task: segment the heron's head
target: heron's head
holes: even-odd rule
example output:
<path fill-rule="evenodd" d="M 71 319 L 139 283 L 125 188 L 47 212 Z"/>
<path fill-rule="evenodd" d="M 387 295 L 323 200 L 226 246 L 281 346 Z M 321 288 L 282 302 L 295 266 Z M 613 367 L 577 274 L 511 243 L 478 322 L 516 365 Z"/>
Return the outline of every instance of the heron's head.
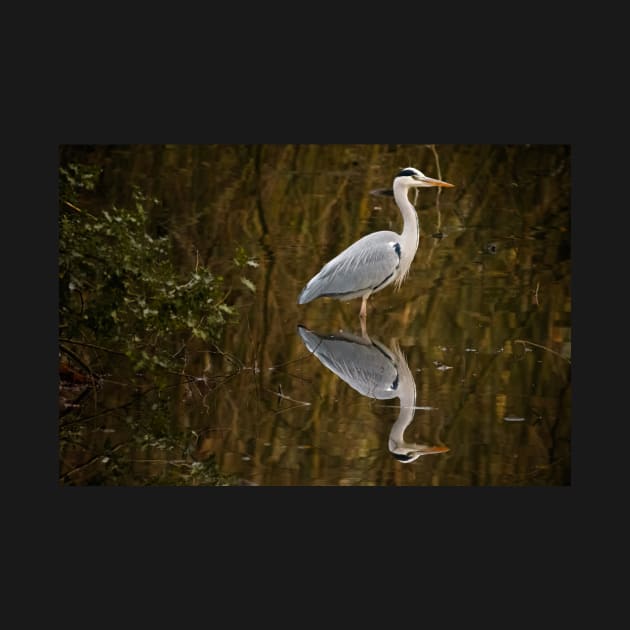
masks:
<path fill-rule="evenodd" d="M 423 455 L 442 453 L 449 451 L 449 447 L 423 445 L 417 444 L 406 443 L 399 445 L 390 439 L 389 448 L 392 456 L 402 463 L 410 463 L 416 460 Z"/>
<path fill-rule="evenodd" d="M 394 185 L 400 184 L 408 188 L 415 187 L 415 188 L 424 187 L 454 187 L 454 185 L 444 181 L 426 176 L 420 171 L 412 167 L 407 167 L 399 172 L 394 179 Z"/>

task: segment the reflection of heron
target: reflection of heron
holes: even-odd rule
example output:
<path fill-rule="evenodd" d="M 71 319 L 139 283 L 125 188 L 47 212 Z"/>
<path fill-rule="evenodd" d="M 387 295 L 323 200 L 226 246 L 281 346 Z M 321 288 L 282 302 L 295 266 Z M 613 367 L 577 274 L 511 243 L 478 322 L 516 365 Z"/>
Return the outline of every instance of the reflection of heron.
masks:
<path fill-rule="evenodd" d="M 413 419 L 415 411 L 416 388 L 412 374 L 398 344 L 394 344 L 392 350 L 366 336 L 359 336 L 343 333 L 336 335 L 321 335 L 309 330 L 302 326 L 298 326 L 298 331 L 307 349 L 319 359 L 321 363 L 362 395 L 380 400 L 395 398 L 400 398 L 400 413 L 390 432 L 388 445 L 390 451 L 395 458 L 404 463 L 411 463 L 423 455 L 447 452 L 447 447 L 432 446 L 405 442 L 404 431 Z"/>
<path fill-rule="evenodd" d="M 408 273 L 419 244 L 419 221 L 415 209 L 408 199 L 409 188 L 432 187 L 454 187 L 449 183 L 428 177 L 415 168 L 409 167 L 399 172 L 393 182 L 393 192 L 395 200 L 402 214 L 404 223 L 402 235 L 391 231 L 380 231 L 364 236 L 327 263 L 322 268 L 305 286 L 298 299 L 298 304 L 305 304 L 319 297 L 329 297 L 346 300 L 362 297 L 360 316 L 364 321 L 367 313 L 367 300 L 372 293 L 379 291 L 395 281 L 398 289 Z"/>

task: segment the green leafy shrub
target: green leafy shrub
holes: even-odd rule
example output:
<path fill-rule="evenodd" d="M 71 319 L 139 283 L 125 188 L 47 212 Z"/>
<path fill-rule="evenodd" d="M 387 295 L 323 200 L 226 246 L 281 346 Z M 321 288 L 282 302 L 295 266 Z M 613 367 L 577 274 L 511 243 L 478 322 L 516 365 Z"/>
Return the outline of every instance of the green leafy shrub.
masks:
<path fill-rule="evenodd" d="M 136 198 L 136 207 L 132 210 L 113 207 L 96 216 L 80 210 L 72 201 L 72 191 L 89 189 L 93 184 L 93 173 L 85 173 L 73 164 L 60 170 L 60 191 L 63 203 L 60 218 L 59 243 L 59 296 L 60 322 L 65 336 L 104 345 L 108 342 L 115 351 L 126 354 L 138 369 L 154 366 L 170 367 L 174 348 L 191 337 L 207 341 L 218 341 L 224 323 L 235 314 L 234 309 L 224 303 L 223 280 L 202 266 L 183 276 L 174 268 L 171 243 L 168 236 L 154 237 L 150 235 L 149 219 L 140 200 Z"/>

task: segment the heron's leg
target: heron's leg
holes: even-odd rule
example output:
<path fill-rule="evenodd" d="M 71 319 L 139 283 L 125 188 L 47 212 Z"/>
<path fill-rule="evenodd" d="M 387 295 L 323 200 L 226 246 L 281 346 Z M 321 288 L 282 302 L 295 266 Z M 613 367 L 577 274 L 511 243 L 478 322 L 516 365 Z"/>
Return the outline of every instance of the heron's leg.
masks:
<path fill-rule="evenodd" d="M 362 298 L 362 303 L 360 311 L 360 316 L 361 320 L 365 320 L 367 315 L 367 300 L 369 296 L 365 294 Z"/>
<path fill-rule="evenodd" d="M 366 318 L 360 318 L 361 328 L 361 333 L 363 338 L 369 341 L 370 341 L 370 339 L 367 333 L 366 322 Z"/>

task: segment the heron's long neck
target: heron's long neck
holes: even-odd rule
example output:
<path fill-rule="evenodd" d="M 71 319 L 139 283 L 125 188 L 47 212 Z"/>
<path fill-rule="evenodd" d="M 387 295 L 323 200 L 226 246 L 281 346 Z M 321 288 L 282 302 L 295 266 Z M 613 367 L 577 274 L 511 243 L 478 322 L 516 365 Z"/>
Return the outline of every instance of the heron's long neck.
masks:
<path fill-rule="evenodd" d="M 398 418 L 391 428 L 389 436 L 390 444 L 390 448 L 405 445 L 404 432 L 413 419 L 415 413 L 416 391 L 415 382 L 407 363 L 398 346 L 397 345 L 393 348 L 398 360 L 397 364 L 399 380 L 399 390 L 400 412 Z"/>
<path fill-rule="evenodd" d="M 402 446 L 405 442 L 404 434 L 406 429 L 411 423 L 416 412 L 415 406 L 416 402 L 416 385 L 412 377 L 405 382 L 401 382 L 400 387 L 400 412 L 389 433 L 389 439 L 396 443 L 397 446 Z"/>
<path fill-rule="evenodd" d="M 403 185 L 398 185 L 394 183 L 394 197 L 402 215 L 404 224 L 401 236 L 401 253 L 400 274 L 397 283 L 399 285 L 408 273 L 411 263 L 419 246 L 420 227 L 417 213 L 414 207 L 408 199 L 408 188 Z"/>

